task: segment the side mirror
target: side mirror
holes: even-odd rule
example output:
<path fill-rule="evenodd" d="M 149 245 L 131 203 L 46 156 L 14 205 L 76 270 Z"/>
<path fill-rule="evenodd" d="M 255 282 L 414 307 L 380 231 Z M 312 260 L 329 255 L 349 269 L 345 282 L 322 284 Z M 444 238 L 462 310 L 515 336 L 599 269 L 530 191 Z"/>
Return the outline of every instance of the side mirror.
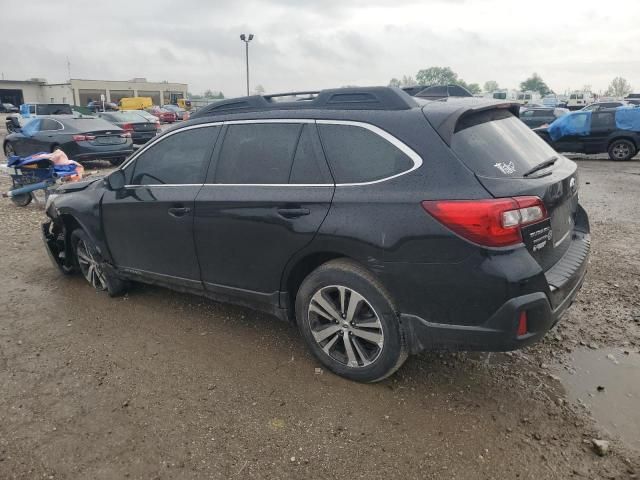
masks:
<path fill-rule="evenodd" d="M 107 176 L 105 180 L 107 185 L 109 189 L 115 191 L 123 189 L 126 183 L 126 180 L 124 171 L 120 169 L 113 171 L 109 176 Z"/>

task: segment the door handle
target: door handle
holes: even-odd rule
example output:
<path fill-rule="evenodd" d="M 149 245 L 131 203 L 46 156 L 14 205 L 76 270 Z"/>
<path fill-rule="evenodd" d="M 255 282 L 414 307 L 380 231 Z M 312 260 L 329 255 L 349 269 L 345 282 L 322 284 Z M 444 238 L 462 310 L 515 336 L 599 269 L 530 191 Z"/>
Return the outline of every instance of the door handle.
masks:
<path fill-rule="evenodd" d="M 279 215 L 285 218 L 295 218 L 311 214 L 310 213 L 310 210 L 305 208 L 278 208 L 277 211 Z"/>
<path fill-rule="evenodd" d="M 181 217 L 191 212 L 191 208 L 187 207 L 173 207 L 168 209 L 168 214 L 174 217 Z"/>

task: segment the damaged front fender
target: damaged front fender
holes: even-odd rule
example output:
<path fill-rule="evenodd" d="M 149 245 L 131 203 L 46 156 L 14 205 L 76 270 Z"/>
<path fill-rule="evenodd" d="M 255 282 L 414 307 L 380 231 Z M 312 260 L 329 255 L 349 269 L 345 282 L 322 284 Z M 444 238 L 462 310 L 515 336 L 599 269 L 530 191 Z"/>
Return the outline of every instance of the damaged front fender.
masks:
<path fill-rule="evenodd" d="M 49 256 L 54 265 L 64 274 L 68 274 L 73 272 L 75 268 L 73 261 L 73 257 L 70 251 L 71 247 L 68 243 L 68 237 L 65 225 L 61 218 L 58 216 L 53 219 L 42 224 L 42 234 L 46 249 Z"/>

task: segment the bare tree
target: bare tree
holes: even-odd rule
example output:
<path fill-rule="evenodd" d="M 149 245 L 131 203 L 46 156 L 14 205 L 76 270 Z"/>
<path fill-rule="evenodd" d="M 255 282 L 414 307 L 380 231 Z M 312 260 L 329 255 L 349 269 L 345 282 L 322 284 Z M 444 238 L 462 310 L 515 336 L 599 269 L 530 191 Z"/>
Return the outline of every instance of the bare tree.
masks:
<path fill-rule="evenodd" d="M 632 87 L 626 79 L 622 77 L 615 77 L 610 84 L 607 90 L 606 89 L 605 95 L 610 96 L 618 97 L 622 98 L 631 93 Z"/>

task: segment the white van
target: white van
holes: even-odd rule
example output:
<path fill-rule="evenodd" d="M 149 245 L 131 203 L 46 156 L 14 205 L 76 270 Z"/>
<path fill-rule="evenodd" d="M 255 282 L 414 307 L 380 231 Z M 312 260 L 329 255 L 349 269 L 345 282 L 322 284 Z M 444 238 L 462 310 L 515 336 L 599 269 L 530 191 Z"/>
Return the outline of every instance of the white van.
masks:
<path fill-rule="evenodd" d="M 567 108 L 571 110 L 578 110 L 594 102 L 595 98 L 591 92 L 585 91 L 573 91 L 569 96 L 567 104 Z"/>
<path fill-rule="evenodd" d="M 526 91 L 524 92 L 518 92 L 516 97 L 516 101 L 522 105 L 532 104 L 536 104 L 540 103 L 541 96 L 538 92 L 530 91 Z"/>

